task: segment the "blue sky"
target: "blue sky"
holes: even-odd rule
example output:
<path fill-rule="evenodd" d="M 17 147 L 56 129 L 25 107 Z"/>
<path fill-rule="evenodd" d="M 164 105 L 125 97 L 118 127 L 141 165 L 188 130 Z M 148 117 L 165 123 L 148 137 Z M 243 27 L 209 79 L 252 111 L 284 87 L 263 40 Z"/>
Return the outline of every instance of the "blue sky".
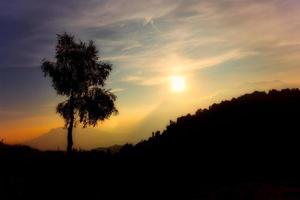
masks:
<path fill-rule="evenodd" d="M 40 66 L 42 58 L 53 59 L 56 34 L 67 31 L 83 41 L 94 40 L 100 51 L 100 57 L 114 64 L 114 69 L 106 86 L 112 89 L 118 97 L 117 104 L 120 114 L 97 127 L 99 131 L 99 140 L 101 140 L 101 132 L 108 132 L 112 134 L 122 134 L 120 142 L 134 142 L 150 135 L 152 131 L 163 128 L 167 124 L 169 119 L 174 119 L 179 115 L 194 111 L 198 108 L 207 107 L 210 103 L 255 90 L 266 90 L 272 88 L 295 87 L 299 86 L 300 34 L 300 2 L 296 0 L 261 0 L 154 0 L 150 1 L 136 0 L 88 0 L 84 1 L 74 0 L 67 1 L 19 0 L 3 0 L 0 4 L 0 72 L 0 138 L 4 138 L 8 143 L 24 142 L 63 125 L 63 123 L 55 113 L 55 105 L 64 98 L 57 97 L 48 80 L 44 79 L 40 70 Z M 174 94 L 170 89 L 170 76 L 183 76 L 186 81 L 186 91 Z M 110 145 L 116 141 L 107 139 L 105 144 Z"/>

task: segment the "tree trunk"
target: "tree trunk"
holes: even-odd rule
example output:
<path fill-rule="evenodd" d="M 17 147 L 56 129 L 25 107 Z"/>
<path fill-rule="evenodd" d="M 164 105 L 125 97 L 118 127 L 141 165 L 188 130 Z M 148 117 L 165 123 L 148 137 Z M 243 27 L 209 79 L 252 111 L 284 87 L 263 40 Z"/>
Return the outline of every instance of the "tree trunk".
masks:
<path fill-rule="evenodd" d="M 70 123 L 68 127 L 67 138 L 67 151 L 69 154 L 72 150 L 73 142 L 72 132 L 74 123 L 74 117 L 72 114 L 70 121 Z"/>
<path fill-rule="evenodd" d="M 72 152 L 73 142 L 73 138 L 72 134 L 74 123 L 74 113 L 73 98 L 74 100 L 73 93 L 70 98 L 70 105 L 69 109 L 70 115 L 70 119 L 68 128 L 67 137 L 67 152 L 68 154 Z"/>

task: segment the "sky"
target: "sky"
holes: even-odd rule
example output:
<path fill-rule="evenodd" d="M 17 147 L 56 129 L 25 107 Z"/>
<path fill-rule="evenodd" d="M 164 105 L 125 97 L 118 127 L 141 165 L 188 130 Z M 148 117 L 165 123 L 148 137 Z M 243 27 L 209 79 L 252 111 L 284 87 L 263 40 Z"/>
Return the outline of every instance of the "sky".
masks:
<path fill-rule="evenodd" d="M 65 129 L 61 129 L 65 122 L 55 112 L 55 106 L 65 98 L 57 96 L 48 79 L 43 77 L 40 67 L 43 58 L 52 60 L 55 52 L 56 34 L 67 32 L 84 41 L 94 40 L 99 52 L 100 58 L 113 64 L 113 70 L 105 87 L 111 89 L 118 97 L 116 103 L 119 114 L 93 128 L 83 129 L 79 127 L 75 129 L 75 147 L 88 149 L 100 146 L 109 146 L 114 144 L 135 143 L 150 136 L 153 131 L 163 130 L 170 120 L 174 120 L 179 116 L 194 112 L 200 108 L 205 108 L 214 103 L 256 90 L 267 90 L 273 88 L 300 87 L 300 1 L 296 0 L 155 0 L 148 1 L 140 0 L 70 0 L 66 1 L 26 0 L 1 0 L 0 6 L 0 139 L 9 144 L 24 143 L 42 149 L 51 149 L 64 148 Z M 175 92 L 173 83 L 174 77 L 184 82 L 184 89 Z"/>

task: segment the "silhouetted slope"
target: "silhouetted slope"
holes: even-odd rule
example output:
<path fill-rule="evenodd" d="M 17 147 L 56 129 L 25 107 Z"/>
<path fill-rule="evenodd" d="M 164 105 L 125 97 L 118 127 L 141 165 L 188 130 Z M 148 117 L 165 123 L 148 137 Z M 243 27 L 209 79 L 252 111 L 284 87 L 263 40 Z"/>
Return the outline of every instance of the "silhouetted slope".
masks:
<path fill-rule="evenodd" d="M 0 170 L 6 173 L 0 173 L 0 199 L 40 198 L 46 196 L 51 199 L 61 198 L 70 199 L 177 199 L 205 199 L 209 200 L 230 199 L 240 199 L 244 200 L 257 199 L 300 199 L 300 177 L 298 160 L 300 153 L 298 136 L 299 132 L 300 94 L 300 89 L 287 89 L 279 91 L 272 90 L 267 93 L 263 92 L 257 92 L 212 105 L 207 109 L 199 110 L 193 115 L 189 114 L 171 122 L 162 133 L 158 132 L 154 133 L 152 137 L 135 145 L 125 144 L 117 154 L 100 151 L 79 151 L 67 156 L 64 152 L 40 152 L 25 154 L 6 154 L 6 158 L 0 157 Z"/>
<path fill-rule="evenodd" d="M 244 169 L 256 169 L 268 171 L 276 168 L 285 167 L 293 168 L 299 154 L 299 142 L 298 138 L 299 130 L 300 102 L 300 89 L 285 89 L 280 91 L 272 90 L 267 93 L 263 92 L 255 92 L 251 94 L 247 94 L 231 100 L 212 105 L 207 109 L 199 110 L 193 115 L 188 115 L 178 118 L 176 122 L 170 121 L 170 123 L 162 133 L 155 132 L 152 137 L 133 146 L 129 145 L 125 145 L 121 150 L 121 155 L 140 159 L 164 162 L 167 161 L 200 163 L 201 167 L 207 167 L 211 169 L 215 167 L 220 171 Z"/>
<path fill-rule="evenodd" d="M 30 147 L 23 145 L 9 145 L 2 142 L 0 142 L 0 158 L 7 157 L 11 157 L 16 156 L 21 157 L 23 156 L 35 154 L 39 152 L 39 151 Z"/>

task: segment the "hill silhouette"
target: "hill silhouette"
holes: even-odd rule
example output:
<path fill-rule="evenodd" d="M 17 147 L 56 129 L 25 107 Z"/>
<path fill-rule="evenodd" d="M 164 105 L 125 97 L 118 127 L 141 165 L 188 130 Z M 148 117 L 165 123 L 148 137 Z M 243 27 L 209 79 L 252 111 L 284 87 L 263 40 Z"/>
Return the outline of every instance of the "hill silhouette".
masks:
<path fill-rule="evenodd" d="M 300 89 L 284 89 L 279 91 L 273 90 L 266 92 L 255 92 L 215 104 L 206 109 L 200 109 L 193 114 L 180 117 L 175 121 L 171 121 L 163 132 L 154 132 L 151 137 L 134 145 L 126 144 L 116 153 L 100 150 L 75 152 L 71 155 L 67 155 L 63 152 L 55 151 L 48 151 L 44 152 L 32 150 L 25 154 L 18 153 L 10 154 L 7 148 L 0 148 L 1 154 L 2 171 L 8 172 L 1 174 L 0 183 L 0 190 L 3 199 L 26 196 L 32 198 L 47 194 L 53 198 L 61 197 L 68 198 L 99 199 L 103 198 L 112 199 L 119 197 L 134 199 L 171 199 L 175 198 L 192 199 L 299 199 L 300 195 L 299 167 L 298 160 L 300 151 L 298 137 L 299 131 Z"/>
<path fill-rule="evenodd" d="M 164 156 L 170 158 L 178 159 L 178 154 L 184 157 L 190 157 L 201 156 L 201 158 L 210 162 L 220 162 L 246 164 L 257 162 L 276 162 L 285 160 L 292 161 L 293 156 L 297 156 L 299 152 L 298 134 L 299 130 L 300 98 L 300 89 L 284 89 L 280 91 L 272 90 L 268 92 L 256 92 L 211 105 L 208 109 L 200 109 L 193 115 L 189 114 L 178 118 L 175 122 L 170 120 L 170 123 L 162 133 L 158 132 L 152 133 L 152 137 L 139 143 L 134 146 L 128 145 L 121 149 L 121 153 L 144 159 L 154 158 L 157 159 Z"/>

